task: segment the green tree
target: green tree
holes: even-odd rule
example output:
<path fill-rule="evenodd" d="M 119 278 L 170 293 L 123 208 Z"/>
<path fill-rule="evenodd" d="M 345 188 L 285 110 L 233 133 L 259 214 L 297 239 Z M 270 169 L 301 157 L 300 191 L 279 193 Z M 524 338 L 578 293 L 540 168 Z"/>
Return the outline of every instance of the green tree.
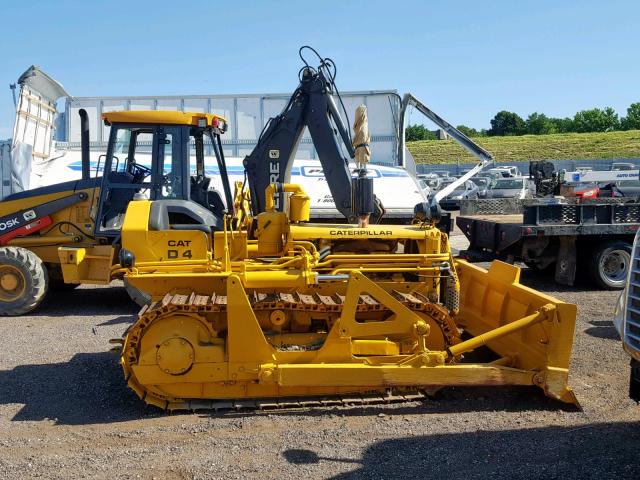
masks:
<path fill-rule="evenodd" d="M 556 132 L 561 133 L 566 133 L 575 132 L 575 129 L 573 121 L 571 118 L 566 117 L 564 118 L 549 118 L 549 120 L 554 126 Z"/>
<path fill-rule="evenodd" d="M 405 137 L 406 141 L 432 140 L 436 139 L 436 135 L 432 132 L 427 129 L 424 125 L 409 125 L 405 130 Z"/>
<path fill-rule="evenodd" d="M 640 129 L 640 103 L 632 103 L 627 109 L 627 116 L 621 119 L 621 128 L 625 130 Z"/>
<path fill-rule="evenodd" d="M 491 128 L 488 132 L 489 135 L 494 136 L 517 135 L 522 135 L 526 133 L 526 125 L 524 120 L 520 116 L 513 112 L 503 111 L 497 113 L 491 121 Z"/>
<path fill-rule="evenodd" d="M 556 133 L 558 131 L 553 121 L 544 114 L 540 113 L 534 112 L 527 117 L 526 123 L 526 127 L 527 133 L 536 135 Z"/>
<path fill-rule="evenodd" d="M 573 120 L 575 131 L 580 133 L 589 132 L 603 132 L 609 130 L 615 130 L 619 128 L 620 124 L 617 113 L 610 107 L 606 107 L 604 110 L 596 108 L 588 110 L 584 110 L 576 113 Z"/>
<path fill-rule="evenodd" d="M 475 137 L 480 136 L 480 132 L 474 128 L 465 126 L 466 125 L 458 125 L 456 128 L 467 136 L 470 137 Z"/>

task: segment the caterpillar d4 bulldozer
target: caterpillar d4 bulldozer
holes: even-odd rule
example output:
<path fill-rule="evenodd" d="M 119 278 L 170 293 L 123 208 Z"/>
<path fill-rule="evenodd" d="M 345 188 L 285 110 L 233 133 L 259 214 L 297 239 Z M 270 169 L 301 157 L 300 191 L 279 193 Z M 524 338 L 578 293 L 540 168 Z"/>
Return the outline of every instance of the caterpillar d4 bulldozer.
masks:
<path fill-rule="evenodd" d="M 152 230 L 154 201 L 132 201 L 123 227 L 123 245 L 129 262 L 126 277 L 136 288 L 150 293 L 153 299 L 123 336 L 121 362 L 129 386 L 146 402 L 164 409 L 230 408 L 248 405 L 291 404 L 287 397 L 305 397 L 305 401 L 327 402 L 326 396 L 338 396 L 348 402 L 372 397 L 381 402 L 417 390 L 432 391 L 444 386 L 495 385 L 538 385 L 550 397 L 569 403 L 578 403 L 566 383 L 576 314 L 575 307 L 518 284 L 519 268 L 497 261 L 487 271 L 452 257 L 447 237 L 431 224 L 404 226 L 311 225 L 304 222 L 304 194 L 291 184 L 280 189 L 292 193 L 288 212 L 268 210 L 257 216 L 254 230 L 235 229 L 229 223 L 219 232 Z M 175 261 L 154 252 L 153 244 L 179 245 Z M 267 189 L 267 196 L 276 193 L 276 187 Z"/>

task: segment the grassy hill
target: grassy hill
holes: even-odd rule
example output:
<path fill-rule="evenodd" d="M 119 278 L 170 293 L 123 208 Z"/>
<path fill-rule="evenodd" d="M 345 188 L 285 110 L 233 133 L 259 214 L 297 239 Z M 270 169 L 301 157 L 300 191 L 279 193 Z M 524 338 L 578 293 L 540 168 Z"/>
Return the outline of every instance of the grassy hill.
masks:
<path fill-rule="evenodd" d="M 504 162 L 540 160 L 589 159 L 630 158 L 640 158 L 640 130 L 600 133 L 580 133 L 541 135 L 533 135 L 502 137 L 481 137 L 472 139 L 493 154 L 497 162 Z M 475 157 L 469 154 L 453 140 L 428 140 L 424 141 L 410 142 L 407 145 L 415 159 L 416 163 L 439 164 L 444 163 L 467 163 L 475 161 Z"/>

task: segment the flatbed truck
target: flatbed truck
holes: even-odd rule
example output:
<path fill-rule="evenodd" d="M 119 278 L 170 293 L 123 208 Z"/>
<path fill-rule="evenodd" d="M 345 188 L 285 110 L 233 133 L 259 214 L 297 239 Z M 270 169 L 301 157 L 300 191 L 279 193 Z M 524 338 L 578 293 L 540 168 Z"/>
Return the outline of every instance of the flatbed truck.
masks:
<path fill-rule="evenodd" d="M 604 289 L 623 289 L 631 263 L 631 250 L 635 234 L 640 226 L 640 202 L 636 199 L 585 199 L 534 199 L 523 202 L 520 206 L 521 213 L 502 214 L 463 214 L 456 219 L 457 225 L 470 242 L 468 249 L 460 251 L 460 256 L 471 261 L 488 261 L 499 259 L 512 263 L 516 261 L 524 262 L 528 267 L 543 272 L 553 273 L 557 284 L 574 285 L 577 272 L 584 273 L 596 287 Z"/>

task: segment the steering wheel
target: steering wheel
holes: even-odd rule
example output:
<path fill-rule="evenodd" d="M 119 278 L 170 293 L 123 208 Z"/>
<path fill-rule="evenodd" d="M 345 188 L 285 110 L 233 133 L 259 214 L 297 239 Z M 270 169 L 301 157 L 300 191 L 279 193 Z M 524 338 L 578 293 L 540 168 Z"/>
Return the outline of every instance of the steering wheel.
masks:
<path fill-rule="evenodd" d="M 134 177 L 133 183 L 141 183 L 147 176 L 151 175 L 152 172 L 150 168 L 140 164 L 134 162 L 130 162 L 127 167 L 128 172 Z"/>

